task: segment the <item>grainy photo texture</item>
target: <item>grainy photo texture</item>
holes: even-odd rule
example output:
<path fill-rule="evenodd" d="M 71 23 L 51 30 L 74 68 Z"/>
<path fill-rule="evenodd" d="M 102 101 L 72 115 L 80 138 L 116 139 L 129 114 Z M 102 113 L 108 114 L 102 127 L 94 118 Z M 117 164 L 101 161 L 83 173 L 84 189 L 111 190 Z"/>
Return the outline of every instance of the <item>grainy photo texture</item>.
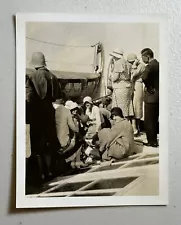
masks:
<path fill-rule="evenodd" d="M 26 199 L 39 201 L 47 199 L 46 207 L 50 198 L 59 200 L 59 206 L 63 206 L 61 199 L 65 202 L 72 198 L 76 204 L 71 203 L 72 207 L 83 200 L 82 206 L 86 205 L 84 197 L 87 202 L 95 200 L 93 205 L 103 205 L 98 199 L 110 199 L 110 205 L 117 205 L 124 204 L 124 199 L 128 198 L 131 205 L 131 197 L 134 205 L 137 197 L 137 204 L 151 204 L 148 199 L 160 197 L 160 154 L 161 150 L 159 105 L 160 99 L 160 86 L 159 82 L 161 70 L 160 23 L 148 21 L 99 21 L 42 21 L 40 15 L 40 20 L 34 21 L 29 20 L 24 22 L 24 45 L 23 74 L 17 74 L 18 79 L 24 79 L 21 88 L 24 93 L 24 111 L 24 117 L 19 118 L 24 124 L 24 147 L 24 154 L 21 160 L 25 160 L 24 171 L 24 195 Z M 167 165 L 163 163 L 163 167 Z"/>

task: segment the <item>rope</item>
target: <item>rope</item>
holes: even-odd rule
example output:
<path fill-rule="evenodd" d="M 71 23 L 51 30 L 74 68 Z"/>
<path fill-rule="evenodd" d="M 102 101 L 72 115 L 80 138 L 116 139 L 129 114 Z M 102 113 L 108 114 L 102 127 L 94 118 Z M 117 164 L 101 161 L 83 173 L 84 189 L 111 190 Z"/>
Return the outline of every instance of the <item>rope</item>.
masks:
<path fill-rule="evenodd" d="M 62 47 L 67 47 L 82 48 L 95 47 L 96 43 L 95 45 L 68 45 L 55 43 L 44 41 L 39 40 L 34 38 L 28 37 L 25 38 L 32 41 L 40 42 L 43 43 L 57 46 Z"/>
<path fill-rule="evenodd" d="M 69 66 L 69 64 L 81 66 L 92 66 L 95 64 L 88 64 L 84 63 L 86 64 L 82 63 L 78 63 L 66 62 L 60 62 L 62 61 L 59 62 L 47 60 L 45 61 L 49 63 L 60 64 L 68 64 Z M 31 61 L 31 59 L 29 58 L 27 58 L 27 61 Z"/>
<path fill-rule="evenodd" d="M 58 62 L 46 60 L 46 62 L 60 64 L 71 64 L 75 65 L 73 64 L 80 65 L 87 66 L 91 66 L 94 64 L 89 64 L 79 63 L 65 62 L 60 62 L 62 61 Z"/>
<path fill-rule="evenodd" d="M 96 62 L 96 57 L 97 47 L 95 47 L 94 52 L 93 61 L 92 68 L 92 72 L 96 71 L 95 70 Z"/>
<path fill-rule="evenodd" d="M 81 63 L 77 63 L 67 62 L 60 62 L 62 61 L 59 62 L 46 60 L 46 62 L 50 63 L 59 64 L 68 64 L 69 65 L 70 64 L 80 66 L 92 66 L 95 64 L 88 64 L 84 63 L 86 64 Z M 31 61 L 31 59 L 29 58 L 27 58 L 27 61 Z"/>

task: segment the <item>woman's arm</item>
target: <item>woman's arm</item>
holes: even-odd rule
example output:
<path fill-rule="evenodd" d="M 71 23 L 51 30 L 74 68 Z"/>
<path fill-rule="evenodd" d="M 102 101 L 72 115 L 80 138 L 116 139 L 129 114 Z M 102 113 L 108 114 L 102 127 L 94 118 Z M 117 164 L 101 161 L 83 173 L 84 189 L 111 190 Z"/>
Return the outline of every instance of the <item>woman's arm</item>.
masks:
<path fill-rule="evenodd" d="M 68 112 L 68 125 L 70 129 L 74 132 L 78 133 L 79 131 L 78 125 L 77 127 L 70 112 Z"/>
<path fill-rule="evenodd" d="M 119 60 L 115 62 L 114 66 L 114 70 L 112 74 L 112 81 L 115 82 L 119 80 L 120 78 L 120 73 L 122 73 L 126 70 L 125 69 L 126 66 L 124 61 Z"/>
<path fill-rule="evenodd" d="M 144 72 L 143 73 L 142 79 L 146 87 L 147 87 L 147 86 L 149 83 L 149 78 L 150 68 L 148 64 L 145 68 Z"/>
<path fill-rule="evenodd" d="M 96 120 L 96 132 L 98 132 L 101 125 L 101 118 L 100 111 L 98 107 L 94 107 L 94 111 Z"/>
<path fill-rule="evenodd" d="M 137 79 L 137 78 L 141 76 L 141 73 L 142 75 L 145 69 L 145 66 L 142 64 L 138 64 L 138 66 L 133 67 L 132 74 L 132 79 L 133 81 Z"/>

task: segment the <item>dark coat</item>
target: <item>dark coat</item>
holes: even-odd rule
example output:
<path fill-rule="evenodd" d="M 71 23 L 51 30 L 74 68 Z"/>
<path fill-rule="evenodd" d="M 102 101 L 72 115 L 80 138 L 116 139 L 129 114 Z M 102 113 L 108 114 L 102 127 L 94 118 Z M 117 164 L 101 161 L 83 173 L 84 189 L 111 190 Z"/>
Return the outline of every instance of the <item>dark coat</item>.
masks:
<path fill-rule="evenodd" d="M 53 107 L 52 102 L 56 100 L 60 95 L 60 87 L 57 79 L 47 68 L 43 67 L 34 71 L 33 73 L 26 77 L 26 123 L 30 124 L 31 149 L 32 152 L 40 153 L 46 151 L 48 145 L 53 149 L 57 143 L 55 123 L 55 111 Z"/>
<path fill-rule="evenodd" d="M 154 59 L 147 65 L 143 74 L 143 75 L 142 79 L 145 85 L 144 95 L 144 99 L 145 103 L 158 103 L 159 101 L 159 62 L 155 59 Z"/>

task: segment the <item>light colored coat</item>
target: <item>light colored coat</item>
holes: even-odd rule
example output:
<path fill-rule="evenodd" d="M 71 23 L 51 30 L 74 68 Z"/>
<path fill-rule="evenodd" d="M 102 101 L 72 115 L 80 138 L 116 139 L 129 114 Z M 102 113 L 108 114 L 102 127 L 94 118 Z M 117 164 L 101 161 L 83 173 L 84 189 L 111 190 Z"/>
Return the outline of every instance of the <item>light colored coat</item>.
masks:
<path fill-rule="evenodd" d="M 59 141 L 61 145 L 61 147 L 66 147 L 69 142 L 71 138 L 71 132 L 75 133 L 79 131 L 78 128 L 75 123 L 72 117 L 70 110 L 68 110 L 65 106 L 60 104 L 58 107 L 53 106 L 56 108 L 55 112 L 56 126 L 57 136 Z"/>
<path fill-rule="evenodd" d="M 98 132 L 99 139 L 100 145 L 100 150 L 103 154 L 103 159 L 108 160 L 112 158 L 119 159 L 126 157 L 132 154 L 134 147 L 134 140 L 133 129 L 130 123 L 125 119 L 121 119 L 120 121 L 115 123 L 110 130 L 108 127 Z"/>
<path fill-rule="evenodd" d="M 134 117 L 137 119 L 141 119 L 143 116 L 143 85 L 142 76 L 144 72 L 145 68 L 145 65 L 142 63 L 138 61 L 134 61 L 136 62 L 132 65 L 131 73 L 133 89 L 134 90 L 133 99 Z"/>

